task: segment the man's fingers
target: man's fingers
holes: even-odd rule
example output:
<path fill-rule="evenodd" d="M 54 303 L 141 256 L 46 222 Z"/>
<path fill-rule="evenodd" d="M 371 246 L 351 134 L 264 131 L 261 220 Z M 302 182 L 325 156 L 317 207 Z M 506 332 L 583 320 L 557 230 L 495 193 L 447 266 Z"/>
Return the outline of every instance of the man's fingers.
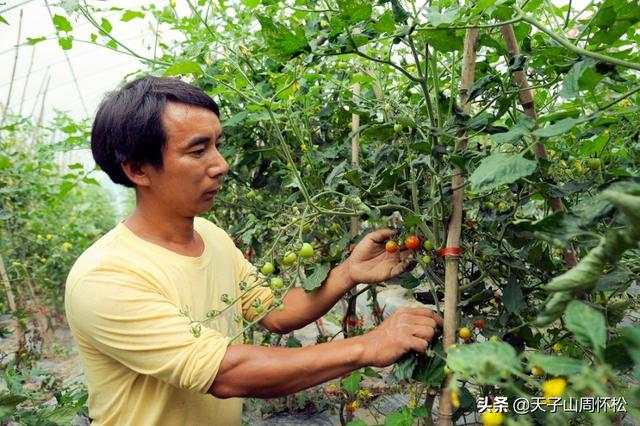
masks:
<path fill-rule="evenodd" d="M 435 335 L 435 329 L 430 327 L 418 327 L 413 334 L 414 336 L 429 340 L 430 341 L 432 340 L 434 335 Z"/>
<path fill-rule="evenodd" d="M 437 325 L 441 327 L 444 325 L 444 321 L 442 317 L 434 312 L 434 311 L 426 308 L 418 307 L 405 307 L 407 308 L 400 308 L 403 309 L 408 313 L 412 315 L 417 315 L 423 317 L 431 318 L 435 321 Z"/>
<path fill-rule="evenodd" d="M 423 353 L 426 352 L 427 348 L 428 348 L 429 344 L 425 339 L 417 337 L 412 337 L 410 347 L 414 350 L 419 353 Z"/>
<path fill-rule="evenodd" d="M 374 231 L 368 234 L 369 238 L 376 243 L 381 244 L 393 236 L 397 234 L 397 230 L 388 229 L 384 228 L 386 229 L 382 229 Z"/>

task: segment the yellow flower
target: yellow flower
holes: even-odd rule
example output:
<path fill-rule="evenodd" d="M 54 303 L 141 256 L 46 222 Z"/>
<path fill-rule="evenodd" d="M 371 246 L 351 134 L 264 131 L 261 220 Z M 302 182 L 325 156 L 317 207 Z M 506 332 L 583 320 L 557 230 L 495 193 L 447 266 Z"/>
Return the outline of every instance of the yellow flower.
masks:
<path fill-rule="evenodd" d="M 332 384 L 329 384 L 327 388 L 330 392 L 333 392 L 337 391 L 337 385 L 334 383 L 330 383 Z"/>
<path fill-rule="evenodd" d="M 501 210 L 505 210 L 507 209 L 507 205 L 504 201 L 500 201 L 498 205 L 498 209 Z"/>
<path fill-rule="evenodd" d="M 451 392 L 451 402 L 454 407 L 457 408 L 460 406 L 460 399 L 459 395 L 455 389 L 454 388 Z"/>
<path fill-rule="evenodd" d="M 409 405 L 411 409 L 415 409 L 416 405 L 416 401 L 414 399 L 410 399 L 409 401 Z"/>
<path fill-rule="evenodd" d="M 555 378 L 543 382 L 542 387 L 545 402 L 549 402 L 550 398 L 557 398 L 561 397 L 567 385 L 566 379 L 562 378 Z"/>
<path fill-rule="evenodd" d="M 53 239 L 54 235 L 50 234 L 47 234 L 46 236 L 47 240 L 49 240 Z"/>
<path fill-rule="evenodd" d="M 62 246 L 65 251 L 67 251 L 73 247 L 73 245 L 72 244 L 68 242 L 64 242 Z"/>
<path fill-rule="evenodd" d="M 41 256 L 40 261 L 42 264 L 46 264 L 47 263 L 47 259 L 46 257 L 42 257 Z"/>
<path fill-rule="evenodd" d="M 553 351 L 557 353 L 558 352 L 560 352 L 561 348 L 561 346 L 559 342 L 555 343 L 552 347 Z"/>
<path fill-rule="evenodd" d="M 483 412 L 481 417 L 483 426 L 498 426 L 502 425 L 503 421 L 503 417 L 502 413 L 494 411 L 494 408 Z"/>
<path fill-rule="evenodd" d="M 574 163 L 574 169 L 575 167 L 576 171 L 581 172 L 583 170 L 583 166 L 582 166 L 581 162 L 576 160 Z"/>
<path fill-rule="evenodd" d="M 307 145 L 303 143 L 300 147 L 302 152 L 306 152 L 307 150 Z"/>
<path fill-rule="evenodd" d="M 372 397 L 373 395 L 369 390 L 363 389 L 358 392 L 358 397 L 362 399 L 368 399 Z"/>

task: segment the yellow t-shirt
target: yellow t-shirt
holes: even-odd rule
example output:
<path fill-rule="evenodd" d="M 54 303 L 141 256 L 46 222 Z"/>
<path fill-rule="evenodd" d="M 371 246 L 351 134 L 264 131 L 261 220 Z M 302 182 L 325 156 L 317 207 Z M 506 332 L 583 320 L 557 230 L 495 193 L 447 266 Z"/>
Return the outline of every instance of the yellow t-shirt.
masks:
<path fill-rule="evenodd" d="M 95 425 L 241 425 L 242 398 L 218 399 L 207 393 L 214 379 L 232 337 L 241 330 L 242 324 L 234 320 L 240 315 L 251 321 L 258 316 L 250 302 L 259 297 L 267 308 L 274 300 L 268 287 L 258 286 L 242 298 L 242 303 L 237 303 L 204 327 L 199 337 L 192 335 L 190 320 L 180 313 L 188 308 L 191 318 L 202 321 L 210 310 L 223 310 L 227 305 L 220 300 L 224 293 L 235 299 L 242 294 L 239 284 L 244 281 L 251 285 L 255 279 L 255 269 L 242 255 L 225 232 L 205 219 L 195 218 L 194 227 L 203 240 L 206 248 L 200 257 L 183 256 L 139 238 L 121 223 L 86 250 L 75 263 L 67 279 L 65 301 L 68 322 L 76 340 L 88 387 L 89 414 Z M 242 342 L 240 337 L 232 343 Z"/>

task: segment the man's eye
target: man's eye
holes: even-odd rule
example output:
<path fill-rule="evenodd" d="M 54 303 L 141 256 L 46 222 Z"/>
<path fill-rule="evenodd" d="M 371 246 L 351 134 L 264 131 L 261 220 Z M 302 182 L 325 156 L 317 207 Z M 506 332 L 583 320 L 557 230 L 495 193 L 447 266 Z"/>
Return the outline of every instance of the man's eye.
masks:
<path fill-rule="evenodd" d="M 200 150 L 192 151 L 191 154 L 192 154 L 199 157 L 203 155 L 205 152 L 205 150 L 203 149 L 198 149 Z"/>

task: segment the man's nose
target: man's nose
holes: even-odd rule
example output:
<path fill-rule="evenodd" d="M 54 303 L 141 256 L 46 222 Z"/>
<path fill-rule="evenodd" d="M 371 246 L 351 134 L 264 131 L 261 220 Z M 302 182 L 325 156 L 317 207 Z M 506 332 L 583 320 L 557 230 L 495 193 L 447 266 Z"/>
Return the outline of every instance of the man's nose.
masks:
<path fill-rule="evenodd" d="M 215 177 L 219 175 L 226 175 L 229 170 L 228 164 L 224 158 L 218 150 L 214 150 L 213 156 L 212 157 L 211 162 L 207 170 L 209 177 Z"/>

